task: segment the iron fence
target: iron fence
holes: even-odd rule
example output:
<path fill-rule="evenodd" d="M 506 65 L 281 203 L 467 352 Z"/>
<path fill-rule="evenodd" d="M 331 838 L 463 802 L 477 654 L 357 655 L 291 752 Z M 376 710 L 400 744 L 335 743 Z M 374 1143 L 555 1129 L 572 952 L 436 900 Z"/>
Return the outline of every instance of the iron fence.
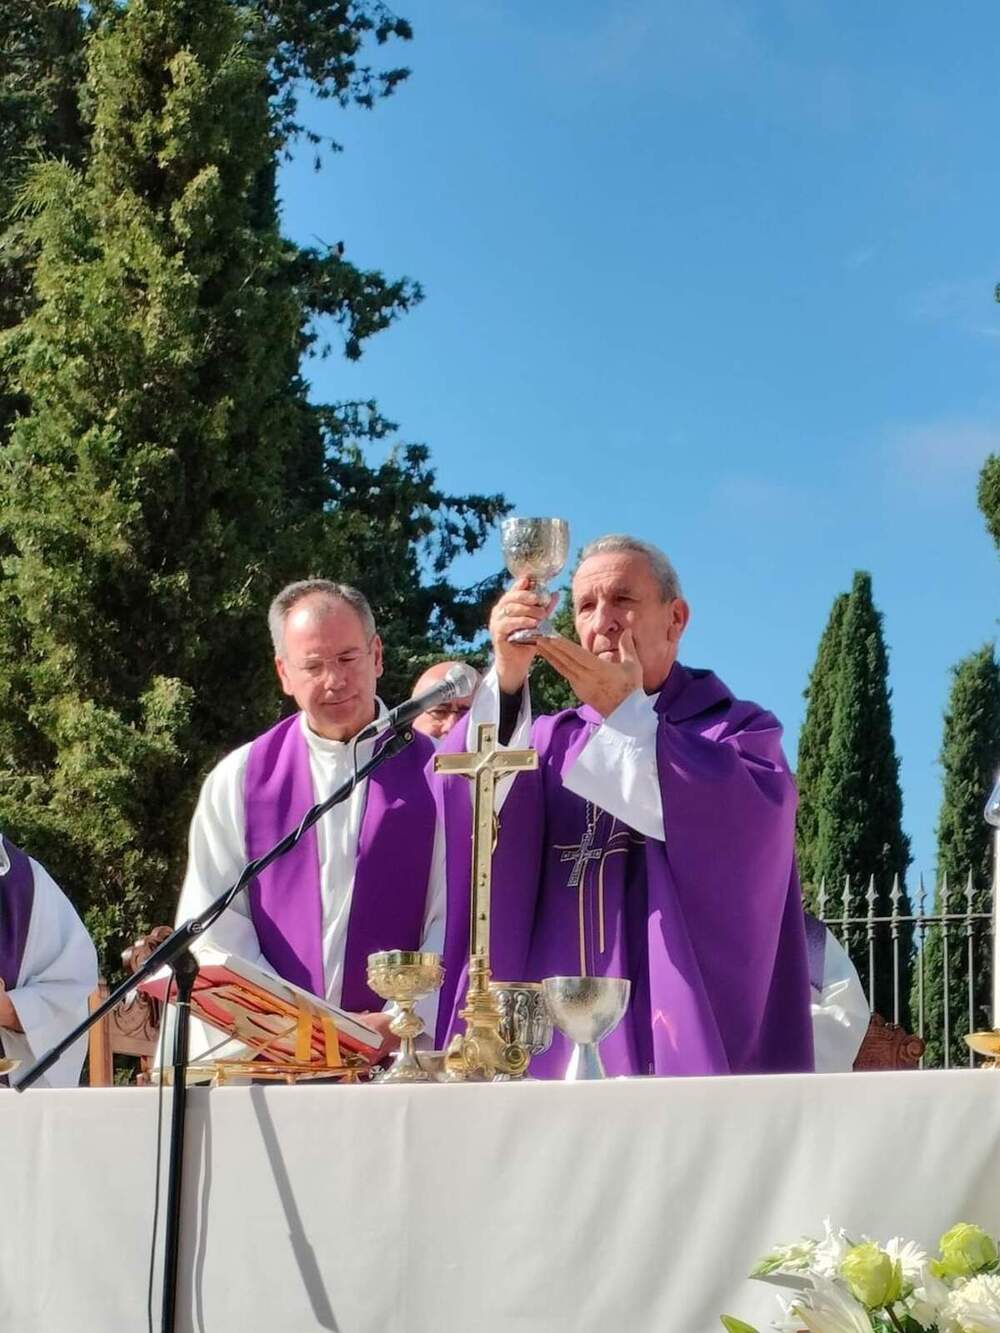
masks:
<path fill-rule="evenodd" d="M 932 900 L 933 910 L 928 911 L 928 891 L 921 875 L 915 901 L 910 911 L 901 911 L 905 896 L 897 875 L 888 896 L 890 913 L 876 911 L 879 901 L 874 875 L 869 878 L 864 916 L 850 913 L 858 900 L 848 877 L 841 892 L 829 895 L 825 881 L 820 883 L 815 913 L 851 955 L 871 1006 L 875 1010 L 876 986 L 885 946 L 891 951 L 891 1012 L 881 1016 L 899 1025 L 913 1001 L 908 1024 L 926 1042 L 936 1042 L 943 1055 L 942 1066 L 953 1066 L 952 1048 L 957 1038 L 982 1026 L 982 1010 L 991 1003 L 996 970 L 992 894 L 985 895 L 991 907 L 983 909 L 984 894 L 977 892 L 971 871 L 961 889 L 955 889 L 944 875 Z M 931 970 L 927 967 L 928 941 L 935 931 L 939 936 L 940 968 Z M 954 1013 L 954 982 L 964 974 L 964 999 L 960 1013 Z M 908 994 L 903 994 L 902 985 L 908 973 L 915 979 Z M 989 958 L 989 975 L 983 976 L 982 954 Z M 974 1055 L 970 1049 L 964 1062 L 973 1067 Z"/>

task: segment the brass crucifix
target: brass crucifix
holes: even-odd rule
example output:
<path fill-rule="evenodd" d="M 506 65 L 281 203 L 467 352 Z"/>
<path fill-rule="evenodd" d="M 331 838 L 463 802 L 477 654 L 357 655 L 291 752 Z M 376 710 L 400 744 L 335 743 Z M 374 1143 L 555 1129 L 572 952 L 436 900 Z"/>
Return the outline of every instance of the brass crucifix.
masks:
<path fill-rule="evenodd" d="M 479 724 L 476 751 L 434 756 L 435 773 L 465 776 L 474 782 L 470 914 L 469 984 L 465 1007 L 459 1014 L 466 1022 L 465 1036 L 456 1036 L 449 1047 L 448 1069 L 455 1078 L 478 1073 L 490 1078 L 496 1073 L 519 1075 L 526 1067 L 528 1056 L 523 1046 L 503 1043 L 499 1035 L 500 1014 L 490 988 L 490 927 L 492 860 L 494 841 L 495 786 L 498 777 L 538 767 L 538 756 L 535 750 L 505 750 L 496 747 L 496 725 Z"/>

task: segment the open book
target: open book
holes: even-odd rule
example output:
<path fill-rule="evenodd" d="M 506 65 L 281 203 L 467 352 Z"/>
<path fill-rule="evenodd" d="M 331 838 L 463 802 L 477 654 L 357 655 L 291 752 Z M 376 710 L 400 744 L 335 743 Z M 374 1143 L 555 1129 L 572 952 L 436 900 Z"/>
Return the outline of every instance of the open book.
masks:
<path fill-rule="evenodd" d="M 202 946 L 197 955 L 199 970 L 192 996 L 192 1016 L 250 1048 L 250 1056 L 275 1064 L 335 1066 L 341 1064 L 341 1047 L 370 1063 L 381 1045 L 380 1035 L 350 1014 L 241 957 Z M 141 984 L 140 988 L 164 1004 L 172 977 L 166 971 Z"/>

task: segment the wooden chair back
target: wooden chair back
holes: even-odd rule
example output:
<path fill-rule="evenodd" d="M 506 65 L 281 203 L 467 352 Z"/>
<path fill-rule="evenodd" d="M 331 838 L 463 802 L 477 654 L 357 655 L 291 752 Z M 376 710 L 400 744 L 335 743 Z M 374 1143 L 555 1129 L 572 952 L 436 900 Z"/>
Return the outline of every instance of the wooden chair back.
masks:
<path fill-rule="evenodd" d="M 917 1068 L 926 1044 L 922 1038 L 908 1032 L 901 1026 L 888 1022 L 877 1013 L 873 1013 L 865 1036 L 853 1065 L 853 1071 L 903 1070 Z"/>
<path fill-rule="evenodd" d="M 137 1057 L 140 1063 L 135 1082 L 140 1085 L 146 1083 L 154 1060 L 160 1025 L 160 1004 L 145 994 L 133 992 L 90 1030 L 88 1052 L 88 1081 L 90 1087 L 108 1087 L 114 1084 L 114 1056 L 119 1055 Z M 122 960 L 128 972 L 134 973 L 171 931 L 170 926 L 159 926 L 137 940 L 122 953 Z M 102 977 L 88 1002 L 92 1013 L 107 997 L 110 990 Z"/>

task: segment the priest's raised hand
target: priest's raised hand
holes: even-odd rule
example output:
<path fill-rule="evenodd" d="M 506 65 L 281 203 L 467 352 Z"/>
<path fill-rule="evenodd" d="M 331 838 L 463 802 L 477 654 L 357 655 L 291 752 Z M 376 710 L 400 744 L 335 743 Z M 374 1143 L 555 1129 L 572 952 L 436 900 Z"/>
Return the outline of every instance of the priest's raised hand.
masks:
<path fill-rule="evenodd" d="M 562 636 L 538 640 L 537 650 L 567 681 L 582 704 L 590 706 L 606 719 L 632 694 L 643 687 L 643 675 L 631 629 L 625 628 L 619 637 L 617 646 L 601 657 Z"/>
<path fill-rule="evenodd" d="M 511 635 L 520 630 L 534 630 L 545 616 L 553 610 L 559 599 L 554 593 L 548 602 L 535 592 L 530 577 L 522 575 L 498 601 L 491 612 L 489 628 L 493 644 L 496 675 L 501 691 L 509 695 L 519 693 L 528 675 L 536 650 L 535 643 L 523 644 L 511 641 Z"/>

